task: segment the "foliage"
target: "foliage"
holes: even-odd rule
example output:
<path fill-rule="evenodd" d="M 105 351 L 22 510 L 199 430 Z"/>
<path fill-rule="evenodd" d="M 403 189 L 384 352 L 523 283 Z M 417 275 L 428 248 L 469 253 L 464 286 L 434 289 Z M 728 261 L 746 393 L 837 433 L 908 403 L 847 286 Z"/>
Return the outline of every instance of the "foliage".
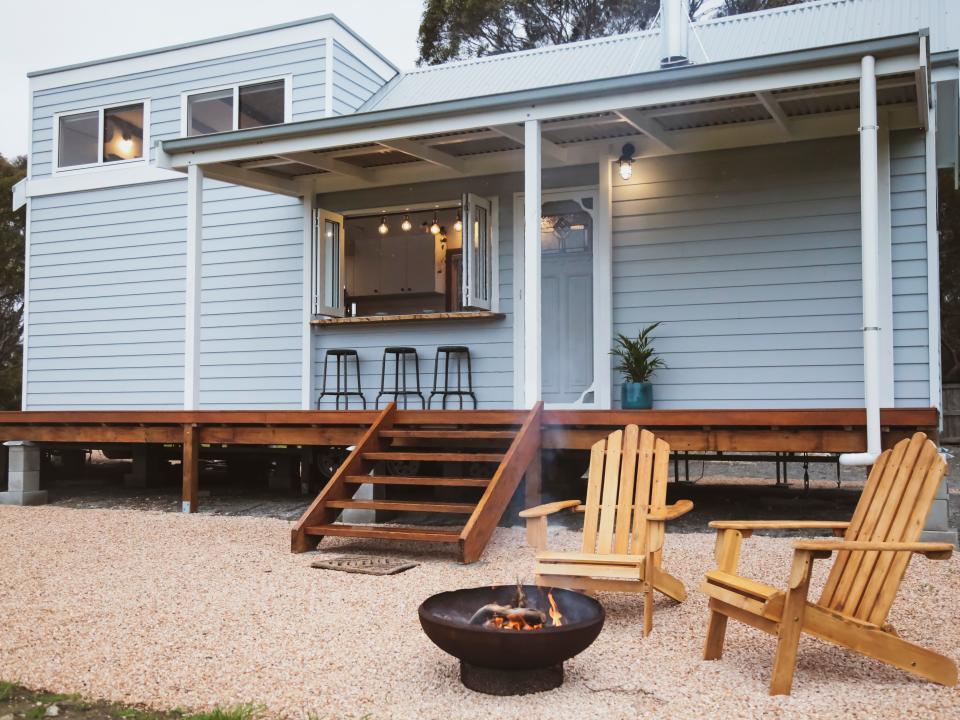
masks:
<path fill-rule="evenodd" d="M 0 409 L 20 409 L 23 305 L 24 265 L 25 209 L 11 211 L 11 187 L 26 175 L 26 158 L 22 156 L 10 161 L 0 154 Z"/>
<path fill-rule="evenodd" d="M 14 683 L 5 681 L 0 681 L 0 702 L 4 701 L 11 697 L 15 688 L 16 687 Z"/>
<path fill-rule="evenodd" d="M 215 707 L 212 711 L 195 714 L 185 716 L 184 720 L 253 720 L 262 715 L 264 711 L 261 706 L 249 704 L 245 704 L 226 708 Z"/>
<path fill-rule="evenodd" d="M 451 61 L 547 46 L 648 29 L 652 26 L 660 8 L 660 0 L 427 0 L 419 31 L 420 65 L 432 65 Z M 725 0 L 716 10 L 703 0 L 689 0 L 690 17 L 730 15 L 796 4 L 805 0 Z"/>
<path fill-rule="evenodd" d="M 955 189 L 953 171 L 948 169 L 939 171 L 939 205 L 938 209 L 941 311 L 941 345 L 942 377 L 944 383 L 960 383 L 960 191 Z"/>
<path fill-rule="evenodd" d="M 653 339 L 652 333 L 662 323 L 658 322 L 650 325 L 640 331 L 636 341 L 619 332 L 616 339 L 616 346 L 609 352 L 613 356 L 620 360 L 614 368 L 622 373 L 628 382 L 639 383 L 648 382 L 656 370 L 667 367 L 664 361 L 656 354 L 652 344 Z"/>

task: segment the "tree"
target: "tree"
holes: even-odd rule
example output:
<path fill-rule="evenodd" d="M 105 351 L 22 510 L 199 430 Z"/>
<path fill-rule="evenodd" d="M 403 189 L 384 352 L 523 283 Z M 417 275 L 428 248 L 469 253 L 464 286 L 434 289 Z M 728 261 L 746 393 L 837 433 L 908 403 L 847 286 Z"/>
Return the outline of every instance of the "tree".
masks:
<path fill-rule="evenodd" d="M 0 153 L 0 409 L 20 410 L 23 313 L 25 209 L 13 211 L 11 207 L 11 187 L 26 175 L 26 158 L 21 156 L 9 161 Z"/>
<path fill-rule="evenodd" d="M 647 29 L 651 27 L 660 9 L 660 0 L 427 0 L 419 31 L 420 65 L 432 65 L 456 60 L 528 49 Z M 796 4 L 805 0 L 725 0 L 715 13 L 706 0 L 689 0 L 691 18 L 702 13 L 721 16 Z"/>

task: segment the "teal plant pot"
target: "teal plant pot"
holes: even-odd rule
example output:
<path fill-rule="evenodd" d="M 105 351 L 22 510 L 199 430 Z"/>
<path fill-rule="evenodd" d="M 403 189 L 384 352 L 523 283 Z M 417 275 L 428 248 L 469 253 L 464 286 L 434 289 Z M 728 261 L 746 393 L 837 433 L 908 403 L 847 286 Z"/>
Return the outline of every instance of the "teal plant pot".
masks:
<path fill-rule="evenodd" d="M 653 384 L 649 382 L 638 383 L 626 382 L 622 385 L 621 392 L 621 403 L 623 409 L 651 409 L 653 405 Z"/>

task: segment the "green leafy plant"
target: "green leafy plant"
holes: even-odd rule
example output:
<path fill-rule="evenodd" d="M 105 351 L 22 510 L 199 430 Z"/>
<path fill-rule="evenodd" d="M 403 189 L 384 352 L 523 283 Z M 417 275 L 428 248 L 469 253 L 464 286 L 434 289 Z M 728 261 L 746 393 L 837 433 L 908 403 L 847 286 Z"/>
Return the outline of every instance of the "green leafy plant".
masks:
<path fill-rule="evenodd" d="M 653 338 L 652 333 L 662 323 L 656 322 L 642 329 L 635 340 L 621 333 L 617 334 L 615 347 L 610 351 L 611 355 L 619 359 L 616 369 L 623 374 L 626 380 L 633 383 L 647 383 L 656 370 L 668 367 L 656 353 L 652 345 Z"/>

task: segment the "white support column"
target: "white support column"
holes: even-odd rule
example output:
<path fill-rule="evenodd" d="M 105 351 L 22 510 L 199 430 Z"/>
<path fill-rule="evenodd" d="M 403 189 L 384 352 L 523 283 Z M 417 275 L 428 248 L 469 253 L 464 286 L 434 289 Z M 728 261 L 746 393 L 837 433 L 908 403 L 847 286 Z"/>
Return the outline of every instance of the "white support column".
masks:
<path fill-rule="evenodd" d="M 936 103 L 939 101 L 936 84 L 932 90 L 932 107 L 928 109 L 928 121 L 925 135 L 926 179 L 927 286 L 928 298 L 928 348 L 930 405 L 942 411 L 941 350 L 940 277 L 938 220 L 938 178 L 935 147 L 936 139 Z"/>
<path fill-rule="evenodd" d="M 597 239 L 594 258 L 602 283 L 594 283 L 594 318 L 595 330 L 594 375 L 596 387 L 596 406 L 601 409 L 608 409 L 612 407 L 612 366 L 609 350 L 613 345 L 612 296 L 613 281 L 612 272 L 613 238 L 612 229 L 613 197 L 613 178 L 614 156 L 604 156 L 599 159 L 598 170 Z"/>
<path fill-rule="evenodd" d="M 185 336 L 184 357 L 184 394 L 183 401 L 185 410 L 197 410 L 199 402 L 200 299 L 202 256 L 203 191 L 204 172 L 200 166 L 190 164 L 187 175 L 187 221 L 186 246 Z"/>
<path fill-rule="evenodd" d="M 541 384 L 541 265 L 540 231 L 542 199 L 541 154 L 541 129 L 539 120 L 527 120 L 524 129 L 524 292 L 523 301 L 524 323 L 524 405 L 531 408 L 540 398 Z"/>
<path fill-rule="evenodd" d="M 860 153 L 861 227 L 864 367 L 864 390 L 866 414 L 867 452 L 841 455 L 840 462 L 846 465 L 872 465 L 881 450 L 880 405 L 880 334 L 879 281 L 879 226 L 878 139 L 875 62 L 872 56 L 862 58 L 860 88 Z"/>
<path fill-rule="evenodd" d="M 312 409 L 314 401 L 314 348 L 313 333 L 311 324 L 313 309 L 314 269 L 316 265 L 314 254 L 315 195 L 311 183 L 305 183 L 303 202 L 303 263 L 302 284 L 303 309 L 301 387 L 302 391 L 301 406 L 304 410 Z"/>

